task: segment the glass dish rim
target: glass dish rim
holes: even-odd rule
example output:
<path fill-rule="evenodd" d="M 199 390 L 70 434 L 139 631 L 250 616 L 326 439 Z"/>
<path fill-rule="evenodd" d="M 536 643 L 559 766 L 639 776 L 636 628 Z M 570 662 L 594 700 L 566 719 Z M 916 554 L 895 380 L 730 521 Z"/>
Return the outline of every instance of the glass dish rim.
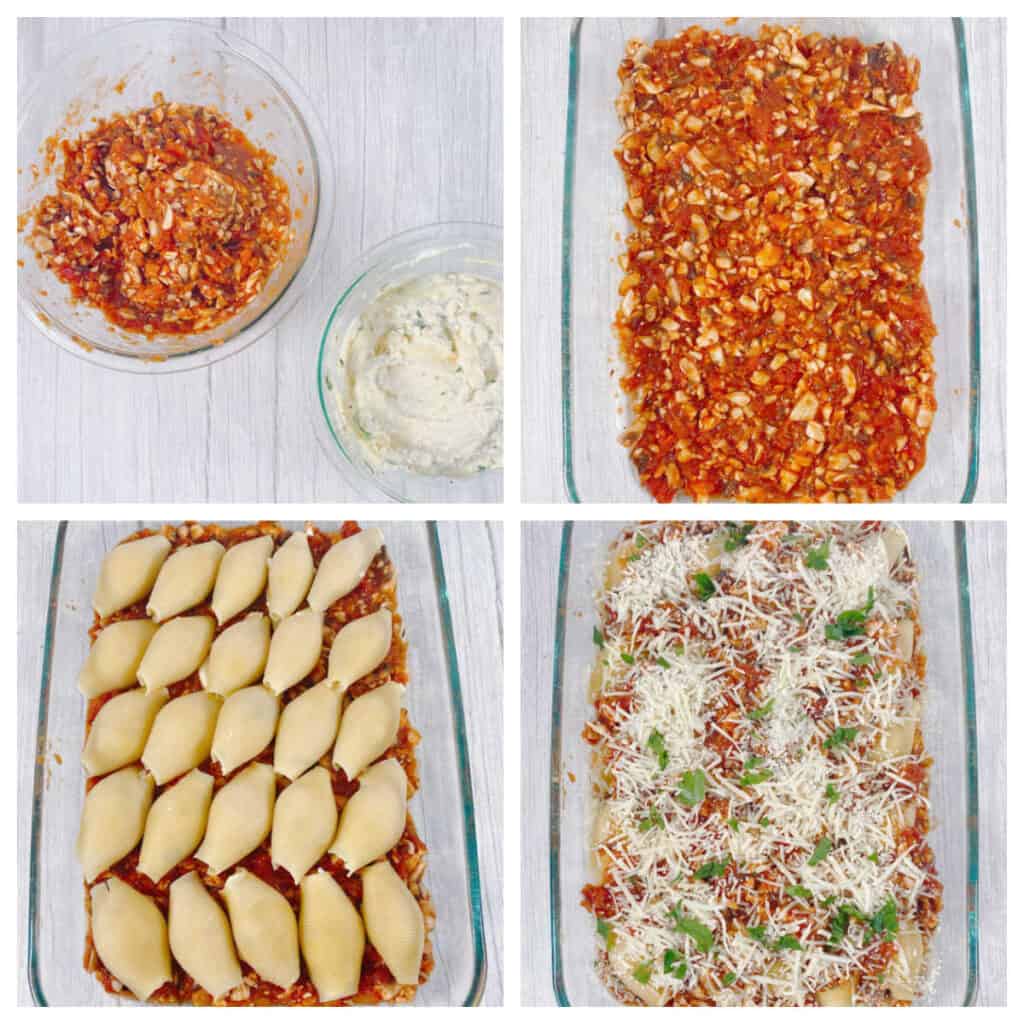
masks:
<path fill-rule="evenodd" d="M 440 221 L 404 230 L 389 237 L 372 247 L 344 269 L 340 279 L 350 282 L 343 287 L 339 297 L 330 301 L 330 312 L 326 318 L 317 350 L 313 416 L 315 432 L 323 450 L 334 463 L 341 461 L 342 465 L 353 470 L 361 481 L 392 500 L 401 503 L 421 503 L 416 499 L 405 495 L 396 489 L 386 486 L 364 466 L 362 460 L 351 454 L 335 427 L 328 409 L 324 385 L 324 369 L 330 334 L 335 320 L 348 298 L 368 273 L 375 269 L 393 248 L 411 243 L 431 240 L 437 233 L 451 229 L 484 229 L 484 234 L 493 234 L 499 243 L 503 244 L 503 229 L 500 225 L 482 221 L 459 220 L 455 221 Z M 476 479 L 488 473 L 503 475 L 503 466 L 495 469 L 481 471 L 462 478 L 439 476 L 434 479 L 457 481 Z M 502 274 L 505 262 L 502 258 Z"/>
<path fill-rule="evenodd" d="M 974 1005 L 977 993 L 979 953 L 979 931 L 977 895 L 979 867 L 978 799 L 976 708 L 969 566 L 965 521 L 952 521 L 957 572 L 959 626 L 966 725 L 967 869 L 966 915 L 967 935 L 967 975 L 963 1006 Z M 561 727 L 568 583 L 574 522 L 566 519 L 561 526 L 553 656 L 549 806 L 549 878 L 551 977 L 557 1004 L 563 1007 L 572 1007 L 565 985 L 562 966 L 560 889 L 561 873 L 560 861 L 562 762 L 562 734 Z"/>
<path fill-rule="evenodd" d="M 487 971 L 475 811 L 462 689 L 443 558 L 436 519 L 415 523 L 425 527 L 433 571 L 453 715 L 468 884 L 473 950 L 473 972 L 469 988 L 460 1006 L 478 1006 L 482 998 Z M 41 810 L 45 779 L 45 762 L 37 756 L 33 776 L 32 805 L 29 862 L 29 888 L 27 934 L 27 970 L 30 989 L 35 1006 L 48 1006 L 39 977 L 36 938 L 39 903 L 39 850 L 41 834 Z M 65 539 L 69 520 L 60 520 L 55 534 L 44 637 L 35 750 L 41 750 L 48 716 L 54 637 L 58 609 L 59 587 L 62 575 Z"/>
<path fill-rule="evenodd" d="M 951 18 L 957 57 L 958 92 L 964 139 L 965 194 L 969 253 L 968 260 L 970 311 L 968 419 L 969 435 L 967 476 L 959 504 L 973 503 L 977 487 L 979 470 L 981 326 L 979 244 L 977 218 L 977 194 L 970 84 L 965 34 L 962 16 Z M 568 83 L 562 201 L 561 276 L 561 389 L 563 482 L 569 501 L 575 504 L 583 503 L 576 486 L 573 455 L 572 396 L 572 270 L 573 214 L 577 128 L 577 98 L 579 79 L 579 46 L 584 17 L 574 19 L 570 32 Z"/>
<path fill-rule="evenodd" d="M 228 29 L 185 19 L 165 18 L 131 18 L 88 35 L 91 43 L 138 27 L 155 28 L 165 24 L 184 28 L 210 39 L 218 39 L 268 77 L 280 91 L 284 101 L 308 142 L 317 186 L 313 200 L 313 224 L 304 256 L 293 274 L 271 303 L 241 331 L 217 344 L 209 343 L 198 349 L 157 358 L 142 354 L 116 353 L 96 348 L 86 349 L 72 341 L 65 332 L 56 328 L 48 316 L 44 322 L 18 274 L 18 307 L 29 322 L 58 347 L 85 362 L 121 372 L 137 374 L 179 373 L 210 366 L 241 352 L 281 324 L 316 276 L 334 224 L 335 182 L 333 159 L 325 130 L 316 106 L 287 69 L 269 53 Z M 52 70 L 33 86 L 18 107 L 18 130 L 20 138 L 25 118 L 53 75 Z M 76 49 L 66 48 L 52 66 L 57 66 Z M 140 335 L 140 347 L 147 339 Z"/>

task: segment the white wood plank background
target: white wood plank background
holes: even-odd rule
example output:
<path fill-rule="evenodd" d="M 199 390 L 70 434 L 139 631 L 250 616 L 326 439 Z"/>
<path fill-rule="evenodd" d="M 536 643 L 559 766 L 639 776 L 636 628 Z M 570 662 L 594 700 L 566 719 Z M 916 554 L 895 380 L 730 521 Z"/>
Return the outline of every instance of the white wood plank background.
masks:
<path fill-rule="evenodd" d="M 1006 526 L 996 522 L 969 523 L 967 533 L 972 595 L 979 761 L 980 815 L 980 966 L 977 1006 L 1007 1005 L 1006 774 Z M 521 593 L 531 595 L 522 612 L 523 686 L 521 705 L 521 793 L 546 792 L 550 761 L 550 725 L 557 576 L 562 524 L 558 522 L 528 522 L 523 525 Z M 555 1005 L 550 964 L 548 877 L 548 804 L 546 798 L 525 801 L 522 809 L 521 920 L 522 948 L 521 971 L 521 1005 Z"/>
<path fill-rule="evenodd" d="M 439 523 L 440 535 L 462 682 L 471 760 L 488 966 L 483 1005 L 501 1005 L 503 993 L 502 840 L 503 729 L 500 694 L 502 663 L 503 527 L 501 523 Z M 19 523 L 18 544 L 19 615 L 18 634 L 18 878 L 27 880 L 35 744 L 44 628 L 46 620 L 50 573 L 57 524 L 52 522 Z M 27 884 L 18 884 L 18 1005 L 31 1005 L 26 969 Z"/>
<path fill-rule="evenodd" d="M 263 501 L 380 500 L 376 493 L 359 494 L 339 476 L 315 440 L 311 419 L 315 348 L 330 304 L 338 296 L 342 270 L 364 251 L 402 230 L 443 220 L 502 222 L 502 20 L 221 19 L 218 23 L 267 51 L 286 67 L 317 106 L 332 146 L 337 188 L 335 221 L 323 269 L 277 330 L 211 369 L 148 377 L 100 369 L 57 348 L 19 315 L 19 499 L 29 502 L 70 501 Z M 111 19 L 22 19 L 18 31 L 19 89 L 24 87 L 76 40 L 111 23 Z"/>
<path fill-rule="evenodd" d="M 522 499 L 529 502 L 557 502 L 566 501 L 561 454 L 561 357 L 560 353 L 562 196 L 570 18 L 524 19 L 522 23 L 522 144 L 521 189 L 530 202 L 522 204 L 522 238 L 531 240 L 528 259 L 524 261 L 521 298 L 524 341 L 521 357 L 522 423 L 530 425 L 521 438 L 523 465 Z M 967 37 L 978 185 L 978 205 L 981 263 L 982 386 L 981 391 L 981 469 L 976 501 L 1006 501 L 1006 377 L 1006 25 L 1000 19 L 967 19 Z"/>

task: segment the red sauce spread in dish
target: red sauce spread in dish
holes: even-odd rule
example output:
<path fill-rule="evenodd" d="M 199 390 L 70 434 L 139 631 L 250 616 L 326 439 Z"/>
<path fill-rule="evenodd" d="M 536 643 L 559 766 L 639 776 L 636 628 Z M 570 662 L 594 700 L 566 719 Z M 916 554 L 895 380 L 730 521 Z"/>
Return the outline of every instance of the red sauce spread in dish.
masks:
<path fill-rule="evenodd" d="M 914 102 L 920 64 L 891 42 L 875 45 L 766 26 L 757 38 L 693 28 L 649 46 L 632 40 L 618 71 L 622 86 L 617 106 L 624 128 L 616 153 L 630 196 L 625 208 L 632 229 L 619 262 L 624 273 L 615 323 L 625 368 L 621 384 L 631 399 L 632 421 L 622 437 L 645 489 L 660 503 L 684 494 L 698 500 L 729 498 L 746 501 L 887 501 L 922 468 L 935 407 L 932 340 L 936 332 L 920 277 L 925 193 L 930 161 Z"/>

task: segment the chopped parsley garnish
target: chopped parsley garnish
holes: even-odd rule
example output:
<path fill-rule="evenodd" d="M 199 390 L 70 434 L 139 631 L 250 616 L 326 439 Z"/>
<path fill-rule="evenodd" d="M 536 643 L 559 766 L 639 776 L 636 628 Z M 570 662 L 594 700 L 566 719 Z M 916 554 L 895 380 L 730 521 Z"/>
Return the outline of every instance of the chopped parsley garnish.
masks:
<path fill-rule="evenodd" d="M 864 666 L 871 663 L 873 659 L 873 655 L 868 651 L 860 651 L 855 654 L 852 659 L 852 663 L 857 666 Z"/>
<path fill-rule="evenodd" d="M 868 929 L 872 935 L 880 937 L 885 941 L 895 936 L 898 930 L 898 908 L 893 898 L 889 897 L 881 909 L 872 916 L 867 922 Z"/>
<path fill-rule="evenodd" d="M 676 905 L 670 912 L 674 930 L 687 935 L 694 941 L 701 953 L 708 953 L 714 944 L 713 934 L 709 928 L 696 919 L 683 917 L 680 910 L 681 903 Z"/>
<path fill-rule="evenodd" d="M 730 857 L 726 856 L 725 860 L 719 861 L 711 860 L 700 866 L 694 874 L 694 878 L 698 880 L 705 880 L 723 877 L 724 873 L 730 862 Z"/>
<path fill-rule="evenodd" d="M 647 542 L 643 534 L 637 533 L 634 538 L 636 547 L 641 548 L 645 546 Z"/>
<path fill-rule="evenodd" d="M 768 716 L 774 710 L 774 697 L 765 704 L 748 712 L 747 716 L 750 720 L 755 721 L 760 720 Z"/>
<path fill-rule="evenodd" d="M 659 666 L 665 669 L 669 669 L 671 666 L 667 659 L 663 657 L 658 657 L 656 660 Z"/>
<path fill-rule="evenodd" d="M 834 784 L 829 783 L 826 788 L 825 792 L 826 798 L 831 805 L 838 801 L 840 795 Z"/>
<path fill-rule="evenodd" d="M 825 571 L 829 568 L 830 539 L 828 538 L 818 547 L 808 549 L 804 561 L 804 565 L 808 568 L 819 571 Z"/>
<path fill-rule="evenodd" d="M 858 731 L 856 727 L 839 727 L 832 732 L 823 742 L 823 749 L 835 749 L 841 746 L 851 744 L 856 737 Z"/>
<path fill-rule="evenodd" d="M 760 925 L 756 926 L 750 926 L 746 929 L 748 937 L 749 937 L 760 943 L 765 944 L 767 941 L 766 930 L 766 926 Z"/>
<path fill-rule="evenodd" d="M 763 828 L 767 828 L 771 823 L 769 817 L 763 817 L 759 819 L 758 824 Z"/>
<path fill-rule="evenodd" d="M 779 938 L 775 944 L 776 951 L 789 950 L 802 950 L 802 946 L 796 937 L 791 935 L 784 935 Z"/>
<path fill-rule="evenodd" d="M 864 922 L 866 918 L 855 905 L 845 904 L 839 907 L 835 914 L 830 920 L 829 925 L 830 937 L 829 944 L 833 946 L 839 946 L 848 931 L 850 922 L 855 919 Z"/>
<path fill-rule="evenodd" d="M 764 758 L 757 756 L 752 756 L 745 761 L 743 765 L 743 773 L 738 780 L 738 785 L 745 786 L 756 785 L 773 778 L 773 773 L 768 768 L 761 771 L 755 771 L 760 765 L 764 763 Z"/>
<path fill-rule="evenodd" d="M 844 611 L 838 615 L 835 622 L 826 624 L 825 629 L 825 635 L 828 640 L 842 641 L 852 637 L 864 635 L 867 617 L 874 607 L 874 588 L 869 586 L 867 602 L 861 608 Z"/>
<path fill-rule="evenodd" d="M 850 917 L 845 907 L 840 907 L 836 914 L 830 919 L 829 926 L 829 931 L 830 935 L 829 942 L 831 946 L 839 946 L 848 931 Z"/>
<path fill-rule="evenodd" d="M 879 862 L 879 854 L 877 851 L 868 855 L 867 858 L 869 861 L 877 865 Z"/>
<path fill-rule="evenodd" d="M 699 572 L 694 575 L 695 593 L 699 600 L 706 601 L 716 592 L 716 587 L 714 582 L 708 574 L 703 572 Z"/>
<path fill-rule="evenodd" d="M 812 899 L 813 894 L 810 890 L 803 886 L 794 884 L 785 887 L 785 893 L 793 898 L 808 901 Z"/>
<path fill-rule="evenodd" d="M 647 742 L 647 746 L 657 757 L 660 770 L 664 771 L 669 762 L 669 756 L 664 744 L 664 737 L 659 731 L 653 730 Z"/>
<path fill-rule="evenodd" d="M 655 827 L 664 829 L 665 825 L 664 818 L 656 808 L 651 808 L 646 817 L 640 821 L 638 827 L 641 832 L 646 832 Z"/>
<path fill-rule="evenodd" d="M 646 962 L 640 964 L 633 970 L 632 974 L 633 978 L 641 984 L 645 985 L 650 981 L 652 972 L 652 962 Z"/>
<path fill-rule="evenodd" d="M 728 827 L 735 832 L 739 832 L 739 820 L 734 817 L 730 817 L 727 822 Z"/>
<path fill-rule="evenodd" d="M 829 854 L 832 850 L 832 843 L 831 839 L 827 837 L 823 837 L 816 844 L 810 858 L 807 862 L 808 866 L 814 866 L 823 861 Z"/>
<path fill-rule="evenodd" d="M 614 948 L 615 942 L 615 935 L 614 931 L 607 921 L 601 918 L 597 918 L 597 932 L 602 939 L 607 950 Z"/>
<path fill-rule="evenodd" d="M 593 641 L 595 645 L 603 648 L 605 641 L 602 631 L 595 625 L 593 628 Z"/>
<path fill-rule="evenodd" d="M 678 783 L 676 796 L 680 801 L 688 806 L 696 806 L 704 801 L 706 788 L 706 779 L 701 768 L 690 771 L 684 772 Z"/>
<path fill-rule="evenodd" d="M 721 981 L 722 987 L 728 987 L 733 984 L 737 977 L 736 972 L 727 972 L 723 977 Z"/>
<path fill-rule="evenodd" d="M 747 544 L 749 535 L 755 527 L 756 523 L 751 523 L 742 525 L 729 522 L 726 526 L 727 535 L 723 545 L 726 552 L 732 552 Z"/>
<path fill-rule="evenodd" d="M 635 665 L 635 658 L 633 655 L 626 653 L 621 653 L 620 658 L 621 656 L 622 661 L 628 665 Z"/>
<path fill-rule="evenodd" d="M 679 980 L 683 980 L 687 972 L 688 966 L 687 960 L 683 954 L 673 949 L 667 949 L 663 955 L 663 969 L 665 973 Z"/>

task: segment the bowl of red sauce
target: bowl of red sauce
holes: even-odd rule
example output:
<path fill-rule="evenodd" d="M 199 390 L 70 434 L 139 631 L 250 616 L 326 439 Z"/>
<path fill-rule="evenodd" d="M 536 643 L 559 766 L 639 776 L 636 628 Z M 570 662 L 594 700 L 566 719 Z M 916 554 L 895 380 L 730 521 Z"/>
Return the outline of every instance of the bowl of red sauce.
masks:
<path fill-rule="evenodd" d="M 333 174 L 326 137 L 315 108 L 286 70 L 260 49 L 228 31 L 182 21 L 129 22 L 85 39 L 49 69 L 20 104 L 18 178 L 18 289 L 23 311 L 47 337 L 73 354 L 108 367 L 137 372 L 166 372 L 208 365 L 243 349 L 279 325 L 317 272 L 333 216 Z"/>

